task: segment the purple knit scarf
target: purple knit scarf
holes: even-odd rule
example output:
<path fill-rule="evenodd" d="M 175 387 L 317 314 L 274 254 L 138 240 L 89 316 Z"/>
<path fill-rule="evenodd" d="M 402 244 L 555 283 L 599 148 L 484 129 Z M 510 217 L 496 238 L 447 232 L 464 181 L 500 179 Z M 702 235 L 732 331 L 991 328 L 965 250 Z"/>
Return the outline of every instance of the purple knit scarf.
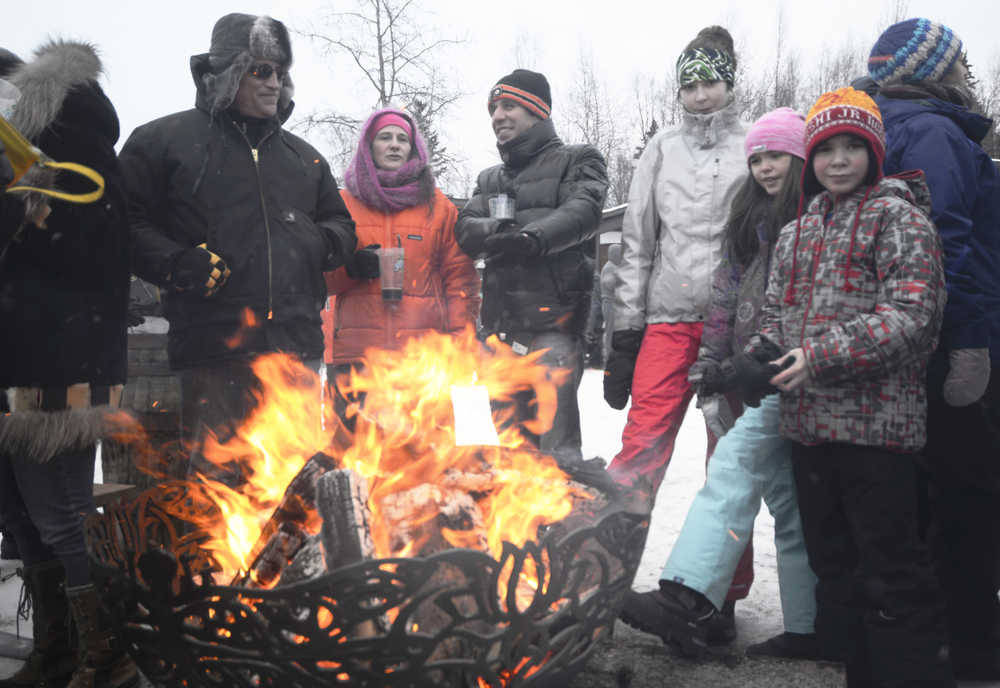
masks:
<path fill-rule="evenodd" d="M 369 207 L 387 213 L 393 213 L 430 202 L 434 187 L 432 172 L 427 164 L 427 149 L 422 137 L 409 114 L 395 108 L 385 108 L 372 114 L 362 128 L 357 150 L 344 176 L 345 186 L 349 192 Z M 386 112 L 393 112 L 406 118 L 411 124 L 413 135 L 411 139 L 412 150 L 410 159 L 396 170 L 384 170 L 376 168 L 371 153 L 371 142 L 376 132 L 369 131 L 376 119 Z"/>

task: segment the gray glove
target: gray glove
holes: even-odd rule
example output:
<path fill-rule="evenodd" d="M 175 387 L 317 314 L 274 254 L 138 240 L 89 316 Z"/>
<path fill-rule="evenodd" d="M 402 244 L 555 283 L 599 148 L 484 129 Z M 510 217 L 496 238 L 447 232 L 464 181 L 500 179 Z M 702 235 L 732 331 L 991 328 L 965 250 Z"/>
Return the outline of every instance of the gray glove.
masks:
<path fill-rule="evenodd" d="M 699 396 L 697 400 L 697 407 L 701 409 L 708 429 L 714 434 L 716 438 L 720 438 L 728 432 L 735 424 L 736 418 L 728 401 L 721 393 L 708 396 Z"/>
<path fill-rule="evenodd" d="M 949 369 L 944 382 L 943 389 L 944 399 L 949 406 L 962 407 L 973 404 L 981 398 L 985 392 L 989 382 L 991 370 L 989 349 L 984 348 L 976 349 L 956 349 L 951 351 L 949 355 Z"/>

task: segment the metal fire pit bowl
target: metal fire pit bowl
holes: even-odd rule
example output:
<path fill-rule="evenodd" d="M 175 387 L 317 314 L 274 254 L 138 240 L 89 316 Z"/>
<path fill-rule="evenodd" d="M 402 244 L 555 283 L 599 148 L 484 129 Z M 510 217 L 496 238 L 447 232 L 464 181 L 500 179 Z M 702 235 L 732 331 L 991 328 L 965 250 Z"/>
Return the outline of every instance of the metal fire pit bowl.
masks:
<path fill-rule="evenodd" d="M 464 687 L 563 686 L 584 667 L 599 640 L 613 624 L 639 564 L 649 522 L 648 513 L 634 513 L 613 505 L 575 528 L 556 523 L 537 541 L 518 548 L 507 542 L 500 561 L 473 549 L 452 549 L 422 558 L 377 559 L 343 567 L 311 580 L 266 591 L 211 583 L 212 559 L 157 502 L 162 498 L 155 487 L 130 503 L 90 517 L 87 522 L 88 547 L 104 603 L 123 642 L 146 676 L 157 686 L 283 688 L 344 686 L 385 687 L 459 686 Z M 536 566 L 543 581 L 529 603 L 518 602 L 509 583 Z"/>

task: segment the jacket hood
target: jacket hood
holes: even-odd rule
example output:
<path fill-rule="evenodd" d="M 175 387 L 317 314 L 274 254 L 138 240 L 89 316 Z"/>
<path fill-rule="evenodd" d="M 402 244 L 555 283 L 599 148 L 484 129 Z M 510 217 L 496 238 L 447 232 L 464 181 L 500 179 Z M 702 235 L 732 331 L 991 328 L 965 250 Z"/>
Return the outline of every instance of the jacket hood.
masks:
<path fill-rule="evenodd" d="M 555 145 L 562 145 L 562 141 L 557 137 L 552 119 L 543 119 L 518 136 L 504 143 L 497 143 L 501 158 L 507 166 L 516 169 L 523 168 L 537 155 L 546 148 Z"/>
<path fill-rule="evenodd" d="M 25 138 L 34 141 L 50 125 L 56 120 L 70 91 L 96 82 L 103 69 L 95 47 L 89 43 L 61 40 L 53 40 L 44 44 L 35 51 L 33 60 L 19 65 L 6 78 L 21 91 L 21 97 L 13 109 L 10 121 Z M 115 120 L 113 140 L 117 140 L 117 120 Z"/>
<path fill-rule="evenodd" d="M 961 106 L 932 97 L 913 99 L 893 98 L 881 95 L 875 99 L 881 111 L 887 132 L 894 125 L 898 125 L 912 117 L 927 113 L 940 115 L 951 119 L 972 141 L 979 143 L 984 139 L 992 125 L 992 120 Z"/>
<path fill-rule="evenodd" d="M 869 199 L 896 197 L 916 206 L 926 215 L 930 217 L 932 205 L 930 192 L 923 170 L 914 170 L 883 178 L 873 189 L 869 195 Z"/>
<path fill-rule="evenodd" d="M 850 196 L 848 202 L 859 202 L 866 203 L 875 199 L 895 197 L 905 201 L 917 207 L 929 217 L 932 205 L 930 192 L 923 170 L 915 170 L 884 177 L 869 189 L 863 186 L 854 191 Z M 809 212 L 818 213 L 823 212 L 824 203 L 828 208 L 832 200 L 829 192 L 824 191 L 813 198 L 809 203 Z"/>

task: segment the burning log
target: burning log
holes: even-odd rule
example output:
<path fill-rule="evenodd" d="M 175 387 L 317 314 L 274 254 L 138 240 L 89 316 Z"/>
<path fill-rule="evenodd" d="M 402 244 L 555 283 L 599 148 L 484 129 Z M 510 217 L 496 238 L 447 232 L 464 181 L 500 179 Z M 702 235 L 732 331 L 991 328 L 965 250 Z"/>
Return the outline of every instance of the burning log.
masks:
<path fill-rule="evenodd" d="M 267 587 L 277 579 L 291 562 L 305 542 L 307 537 L 306 533 L 294 522 L 286 521 L 280 525 L 278 531 L 273 534 L 261 552 L 256 565 L 253 578 L 261 586 Z"/>
<path fill-rule="evenodd" d="M 483 516 L 480 508 L 471 494 L 462 489 L 449 488 L 425 483 L 411 489 L 388 495 L 381 500 L 380 513 L 391 535 L 390 547 L 392 551 L 410 550 L 412 555 L 426 556 L 453 547 L 467 547 L 489 552 Z"/>
<path fill-rule="evenodd" d="M 375 557 L 375 549 L 371 534 L 371 514 L 367 503 L 369 494 L 367 482 L 364 477 L 348 469 L 339 469 L 325 474 L 317 482 L 317 506 L 323 521 L 321 539 L 325 553 L 326 568 L 330 570 Z"/>
<path fill-rule="evenodd" d="M 256 572 L 259 580 L 260 574 L 259 570 L 263 553 L 284 524 L 293 524 L 301 533 L 316 516 L 316 483 L 322 475 L 336 466 L 335 460 L 320 451 L 311 457 L 288 485 L 280 502 L 263 528 L 249 555 L 251 562 L 250 571 Z M 275 544 L 271 551 L 271 556 L 290 545 L 292 541 L 286 539 L 283 544 Z M 238 584 L 246 584 L 250 575 L 242 575 L 232 582 Z M 270 568 L 274 566 L 275 560 L 266 565 Z M 294 555 L 296 551 L 291 551 L 288 558 Z"/>

